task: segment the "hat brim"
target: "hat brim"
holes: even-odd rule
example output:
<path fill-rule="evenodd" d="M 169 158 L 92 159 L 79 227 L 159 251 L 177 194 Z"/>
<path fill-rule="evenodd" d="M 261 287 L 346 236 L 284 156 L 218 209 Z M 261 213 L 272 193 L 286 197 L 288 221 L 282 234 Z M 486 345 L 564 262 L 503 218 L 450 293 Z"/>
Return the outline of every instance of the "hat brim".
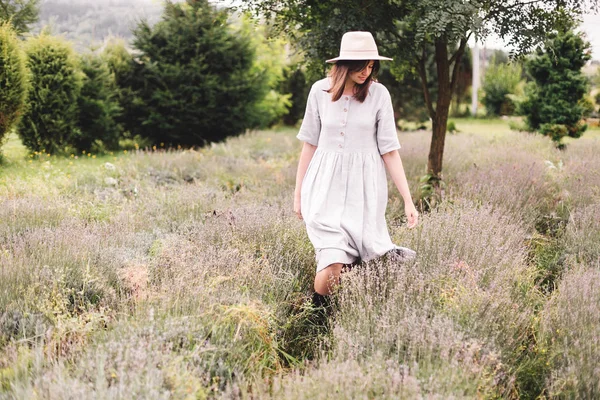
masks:
<path fill-rule="evenodd" d="M 340 60 L 392 60 L 394 59 L 386 57 L 380 56 L 375 56 L 355 57 L 340 57 L 342 56 L 331 59 L 325 61 L 328 63 L 333 63 Z"/>

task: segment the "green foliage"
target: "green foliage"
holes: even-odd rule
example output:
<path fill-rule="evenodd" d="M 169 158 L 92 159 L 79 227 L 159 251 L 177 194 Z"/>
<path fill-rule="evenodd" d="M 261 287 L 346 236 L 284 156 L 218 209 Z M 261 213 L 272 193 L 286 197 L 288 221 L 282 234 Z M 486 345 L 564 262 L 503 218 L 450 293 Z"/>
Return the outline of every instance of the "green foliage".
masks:
<path fill-rule="evenodd" d="M 509 115 L 513 114 L 515 107 L 511 100 L 507 95 L 516 93 L 519 83 L 521 79 L 522 69 L 521 65 L 513 63 L 496 64 L 494 61 L 486 70 L 482 88 L 485 94 L 482 101 L 486 108 L 488 115 Z"/>
<path fill-rule="evenodd" d="M 10 22 L 18 34 L 22 34 L 29 31 L 29 25 L 37 21 L 38 17 L 40 0 L 0 0 L 0 22 Z"/>
<path fill-rule="evenodd" d="M 583 117 L 586 118 L 588 117 L 594 112 L 595 108 L 595 104 L 594 100 L 590 94 L 586 93 L 582 98 L 579 103 L 582 107 L 583 111 Z"/>
<path fill-rule="evenodd" d="M 163 19 L 152 28 L 145 20 L 136 27 L 134 45 L 141 53 L 139 60 L 141 66 L 132 83 L 136 94 L 141 101 L 132 116 L 128 116 L 132 121 L 131 132 L 148 138 L 154 142 L 174 143 L 188 146 L 199 145 L 222 140 L 229 136 L 238 135 L 259 122 L 257 116 L 257 104 L 264 99 L 265 90 L 269 90 L 268 76 L 257 68 L 254 40 L 247 28 L 235 30 L 227 22 L 228 14 L 227 10 L 218 10 L 206 0 L 190 1 L 183 3 L 166 3 Z M 263 104 L 279 104 L 279 99 L 270 98 Z"/>
<path fill-rule="evenodd" d="M 419 123 L 429 120 L 429 114 L 426 106 L 423 101 L 422 85 L 417 72 L 408 72 L 394 64 L 383 63 L 379 72 L 378 81 L 387 87 L 391 95 L 395 112 L 405 120 L 407 121 Z M 427 65 L 430 76 L 435 76 L 435 64 L 432 60 L 428 60 Z M 437 95 L 436 80 L 432 78 L 433 81 L 429 85 L 430 94 Z"/>
<path fill-rule="evenodd" d="M 418 73 L 428 113 L 432 121 L 432 143 L 428 160 L 428 172 L 437 177 L 441 177 L 447 119 L 453 94 L 456 90 L 458 80 L 455 67 L 460 64 L 468 41 L 472 35 L 483 39 L 492 32 L 504 39 L 520 54 L 524 54 L 543 40 L 549 30 L 564 26 L 581 14 L 585 6 L 597 5 L 599 0 L 575 0 L 563 3 L 556 10 L 539 1 L 523 2 L 508 2 L 501 0 L 482 2 L 465 2 L 461 0 L 426 0 L 411 2 L 391 0 L 381 1 L 369 0 L 365 1 L 337 0 L 317 3 L 292 0 L 246 0 L 246 6 L 269 19 L 275 16 L 278 25 L 297 41 L 307 54 L 309 76 L 325 74 L 324 60 L 338 54 L 340 40 L 345 32 L 353 30 L 371 31 L 378 43 L 380 53 L 394 58 L 396 77 Z M 427 73 L 432 59 L 435 74 Z M 430 90 L 430 86 L 437 86 L 437 96 Z"/>
<path fill-rule="evenodd" d="M 280 92 L 290 94 L 290 105 L 287 113 L 283 118 L 284 123 L 287 125 L 295 125 L 303 116 L 305 108 L 308 92 L 310 88 L 308 84 L 305 71 L 301 62 L 290 64 L 284 71 L 284 78 L 280 87 Z"/>
<path fill-rule="evenodd" d="M 580 122 L 588 109 L 583 100 L 588 91 L 588 82 L 580 70 L 591 57 L 589 43 L 585 42 L 581 35 L 570 30 L 552 33 L 545 44 L 545 48 L 537 50 L 534 57 L 529 58 L 526 63 L 527 72 L 533 78 L 533 82 L 526 88 L 527 99 L 520 105 L 521 113 L 527 117 L 527 122 L 530 128 L 550 137 L 560 147 L 562 138 L 566 136 L 577 138 L 581 136 L 586 129 L 586 125 Z"/>
<path fill-rule="evenodd" d="M 26 47 L 28 67 L 31 71 L 31 88 L 29 94 L 29 107 L 21 122 L 18 132 L 24 145 L 32 152 L 39 151 L 51 153 L 62 151 L 78 136 L 77 126 L 79 113 L 78 100 L 82 85 L 82 79 L 75 54 L 68 43 L 58 38 L 44 34 L 28 39 Z"/>
<path fill-rule="evenodd" d="M 491 56 L 490 63 L 494 65 L 508 64 L 510 61 L 509 55 L 504 51 L 500 49 L 494 49 Z"/>
<path fill-rule="evenodd" d="M 595 96 L 595 98 L 594 99 L 597 106 L 600 106 L 600 92 L 598 92 Z"/>
<path fill-rule="evenodd" d="M 141 112 L 140 108 L 143 103 L 136 92 L 135 88 L 141 86 L 142 82 L 140 77 L 142 66 L 134 60 L 133 56 L 128 50 L 124 40 L 113 38 L 107 42 L 102 52 L 102 56 L 115 80 L 117 99 L 122 112 L 115 116 L 115 120 L 124 131 L 123 136 L 131 139 L 131 132 L 135 132 L 139 131 L 138 122 L 141 118 L 140 114 Z"/>
<path fill-rule="evenodd" d="M 447 128 L 448 132 L 452 133 L 456 133 L 459 132 L 454 121 L 449 121 L 447 125 Z"/>
<path fill-rule="evenodd" d="M 249 127 L 266 128 L 281 120 L 282 116 L 288 113 L 288 109 L 291 105 L 291 94 L 284 94 L 276 91 L 284 79 L 285 61 L 285 41 L 280 37 L 269 37 L 266 25 L 251 21 L 248 17 L 242 17 L 240 31 L 252 41 L 251 47 L 255 49 L 256 56 L 250 73 L 257 85 L 257 89 L 261 90 L 258 101 L 253 105 L 254 109 L 251 114 L 252 118 L 249 122 Z"/>
<path fill-rule="evenodd" d="M 92 54 L 88 54 L 81 57 L 80 62 L 81 68 L 84 75 L 79 104 L 79 131 L 77 136 L 72 139 L 73 147 L 79 150 L 89 150 L 96 152 L 106 149 L 113 150 L 119 148 L 119 140 L 122 134 L 122 129 L 116 120 L 120 115 L 121 109 L 119 102 L 119 94 L 114 75 L 110 70 L 106 62 L 99 56 Z"/>
<path fill-rule="evenodd" d="M 1 145 L 4 138 L 19 121 L 25 109 L 27 95 L 29 88 L 29 75 L 27 70 L 25 57 L 21 50 L 19 41 L 15 33 L 10 24 L 3 22 L 0 26 L 0 140 Z"/>

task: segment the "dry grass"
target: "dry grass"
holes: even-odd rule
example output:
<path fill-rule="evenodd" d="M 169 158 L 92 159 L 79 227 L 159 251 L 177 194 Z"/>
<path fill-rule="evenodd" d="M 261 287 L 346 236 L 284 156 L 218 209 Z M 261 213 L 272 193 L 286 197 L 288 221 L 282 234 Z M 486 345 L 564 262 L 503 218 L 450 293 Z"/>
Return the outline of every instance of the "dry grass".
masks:
<path fill-rule="evenodd" d="M 0 398 L 475 398 L 596 397 L 598 376 L 592 361 L 598 357 L 598 295 L 599 228 L 597 139 L 592 135 L 570 143 L 565 152 L 556 151 L 544 138 L 511 131 L 500 122 L 456 121 L 460 133 L 448 136 L 445 158 L 445 199 L 439 208 L 423 217 L 419 227 L 410 231 L 401 224 L 403 207 L 399 195 L 392 190 L 388 211 L 390 230 L 395 242 L 418 250 L 418 259 L 411 265 L 398 266 L 382 258 L 347 273 L 335 297 L 337 306 L 328 331 L 314 325 L 314 311 L 309 304 L 315 256 L 302 224 L 290 211 L 299 146 L 293 129 L 252 133 L 199 151 L 141 151 L 102 156 L 80 155 L 66 159 L 44 156 L 28 157 L 13 136 L 8 142 L 0 175 Z M 401 134 L 403 161 L 413 193 L 425 169 L 430 134 L 413 132 Z"/>

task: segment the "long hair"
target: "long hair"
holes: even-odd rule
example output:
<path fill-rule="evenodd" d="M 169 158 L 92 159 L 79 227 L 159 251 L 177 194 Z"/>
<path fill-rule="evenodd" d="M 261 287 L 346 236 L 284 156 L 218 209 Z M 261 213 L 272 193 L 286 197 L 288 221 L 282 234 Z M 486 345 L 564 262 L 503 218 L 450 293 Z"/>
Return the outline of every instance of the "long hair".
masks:
<path fill-rule="evenodd" d="M 333 94 L 332 99 L 334 102 L 340 99 L 343 94 L 346 80 L 351 72 L 357 72 L 362 70 L 367 67 L 371 60 L 338 60 L 333 66 L 328 75 L 332 81 L 332 86 L 326 91 Z M 380 60 L 374 60 L 373 68 L 370 75 L 363 84 L 356 84 L 354 87 L 354 91 L 353 96 L 362 103 L 368 94 L 368 90 L 372 82 L 375 81 L 380 68 Z"/>

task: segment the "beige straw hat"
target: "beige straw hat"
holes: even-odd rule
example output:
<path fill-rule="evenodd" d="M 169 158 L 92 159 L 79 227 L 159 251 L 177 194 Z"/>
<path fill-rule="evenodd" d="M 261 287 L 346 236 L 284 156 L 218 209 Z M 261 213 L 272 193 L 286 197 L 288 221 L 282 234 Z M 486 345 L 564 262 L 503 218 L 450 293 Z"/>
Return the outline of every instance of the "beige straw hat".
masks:
<path fill-rule="evenodd" d="M 341 41 L 340 54 L 338 57 L 331 59 L 325 61 L 329 63 L 340 60 L 393 60 L 391 58 L 379 56 L 375 41 L 371 33 L 366 31 L 351 31 L 344 34 Z"/>

